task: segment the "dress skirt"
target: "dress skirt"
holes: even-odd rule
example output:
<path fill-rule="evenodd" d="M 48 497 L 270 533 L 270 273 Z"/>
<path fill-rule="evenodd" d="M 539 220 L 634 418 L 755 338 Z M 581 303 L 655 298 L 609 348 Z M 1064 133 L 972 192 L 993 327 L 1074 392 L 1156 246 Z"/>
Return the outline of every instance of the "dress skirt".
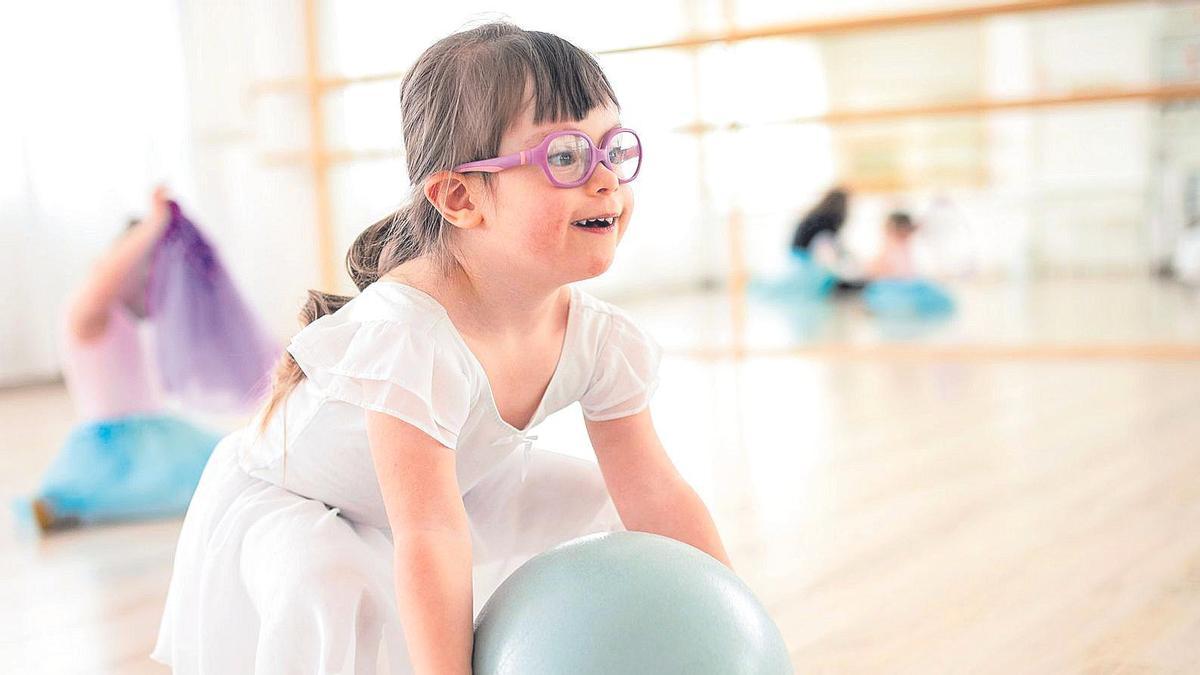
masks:
<path fill-rule="evenodd" d="M 347 520 L 337 509 L 246 474 L 237 463 L 238 433 L 253 433 L 253 429 L 236 432 L 220 441 L 205 469 L 183 524 L 159 636 L 151 658 L 173 667 L 175 674 L 411 673 L 397 612 L 393 581 L 393 550 L 389 531 Z M 511 453 L 463 496 L 472 532 L 474 613 L 510 573 L 534 555 L 582 535 L 623 529 L 595 463 L 536 448 Z"/>

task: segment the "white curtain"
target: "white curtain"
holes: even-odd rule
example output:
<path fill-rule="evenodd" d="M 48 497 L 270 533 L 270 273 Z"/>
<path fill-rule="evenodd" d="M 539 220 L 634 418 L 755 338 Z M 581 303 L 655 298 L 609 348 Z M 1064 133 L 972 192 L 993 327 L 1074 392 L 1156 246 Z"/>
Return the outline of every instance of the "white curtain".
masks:
<path fill-rule="evenodd" d="M 154 0 L 126 0 L 116 3 L 54 0 L 0 5 L 0 82 L 4 82 L 5 102 L 0 108 L 0 276 L 4 289 L 0 301 L 0 385 L 54 378 L 60 370 L 57 349 L 59 320 L 69 293 L 132 216 L 144 212 L 151 186 L 163 181 L 186 202 L 192 190 L 188 112 L 177 7 Z"/>

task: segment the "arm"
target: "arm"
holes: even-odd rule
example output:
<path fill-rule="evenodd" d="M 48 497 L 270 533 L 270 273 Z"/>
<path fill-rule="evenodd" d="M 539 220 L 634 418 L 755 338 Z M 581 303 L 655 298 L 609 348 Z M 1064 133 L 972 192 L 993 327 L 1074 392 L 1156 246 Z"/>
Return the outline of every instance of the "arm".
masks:
<path fill-rule="evenodd" d="M 370 411 L 366 412 L 369 443 L 394 540 L 395 583 L 399 614 L 415 673 L 424 674 L 470 674 L 473 641 L 471 543 L 466 512 L 458 490 L 454 451 L 438 443 L 426 434 L 393 416 Z"/>
<path fill-rule="evenodd" d="M 68 325 L 75 338 L 85 342 L 94 339 L 103 334 L 106 329 L 109 309 L 121 292 L 124 281 L 137 267 L 154 246 L 169 221 L 169 210 L 166 190 L 158 187 L 153 194 L 150 214 L 130 229 L 96 265 L 81 287 L 77 290 L 68 308 Z"/>
<path fill-rule="evenodd" d="M 662 535 L 691 545 L 709 554 L 727 566 L 732 567 L 722 542 L 709 512 L 694 490 L 682 478 L 667 455 L 657 435 L 648 409 L 630 416 L 602 422 L 585 420 L 588 433 L 596 453 L 607 488 L 627 529 Z"/>

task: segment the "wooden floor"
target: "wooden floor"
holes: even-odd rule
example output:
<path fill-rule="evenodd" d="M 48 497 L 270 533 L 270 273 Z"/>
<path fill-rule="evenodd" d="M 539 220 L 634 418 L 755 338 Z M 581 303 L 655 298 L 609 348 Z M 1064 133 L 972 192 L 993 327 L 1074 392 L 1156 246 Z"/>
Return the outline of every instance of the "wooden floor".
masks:
<path fill-rule="evenodd" d="M 666 318 L 652 306 L 631 307 L 671 349 L 653 410 L 662 436 L 679 467 L 704 496 L 716 516 L 738 571 L 759 595 L 782 629 L 799 673 L 1200 673 L 1200 359 L 1094 356 L 1026 359 L 1011 351 L 958 360 L 927 349 L 920 358 L 833 358 L 784 350 L 737 358 L 698 359 L 688 355 L 686 312 Z M 170 569 L 178 523 L 169 521 L 74 532 L 41 540 L 18 537 L 6 509 L 0 529 L 0 673 L 154 673 L 163 671 L 147 661 Z M 70 425 L 70 403 L 59 385 L 0 391 L 0 422 L 6 430 L 0 449 L 0 501 L 30 491 Z M 1058 323 L 1048 328 L 1014 310 L 1030 330 L 1002 344 L 1078 346 L 1095 343 L 1200 345 L 1193 329 L 1196 307 L 1168 291 L 1170 307 L 1149 327 L 1142 307 L 1076 320 L 1076 335 Z M 585 454 L 587 441 L 574 410 L 550 418 L 539 430 L 539 444 Z M 898 343 L 866 339 L 866 347 L 984 345 L 985 330 L 972 323 L 954 339 L 934 336 Z M 693 298 L 692 328 L 721 313 Z M 778 335 L 750 332 L 748 338 L 777 346 Z M 868 321 L 855 313 L 844 325 Z"/>

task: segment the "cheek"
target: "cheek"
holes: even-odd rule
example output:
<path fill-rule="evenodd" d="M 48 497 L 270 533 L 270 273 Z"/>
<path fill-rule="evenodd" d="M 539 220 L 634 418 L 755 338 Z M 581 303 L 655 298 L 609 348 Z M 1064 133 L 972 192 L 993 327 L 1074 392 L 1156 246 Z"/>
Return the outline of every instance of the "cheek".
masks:
<path fill-rule="evenodd" d="M 623 215 L 618 230 L 617 236 L 619 241 L 623 238 L 628 228 L 635 211 L 635 202 L 632 191 L 626 189 L 623 201 L 622 211 Z"/>
<path fill-rule="evenodd" d="M 522 215 L 523 225 L 527 249 L 540 254 L 550 254 L 560 251 L 569 226 L 567 222 L 570 213 L 568 204 L 560 202 L 558 193 L 542 190 L 537 198 L 527 202 L 527 208 Z"/>
<path fill-rule="evenodd" d="M 561 212 L 552 209 L 541 207 L 528 212 L 523 226 L 524 232 L 524 244 L 523 248 L 536 254 L 550 254 L 559 250 L 562 246 L 565 224 L 562 219 Z"/>
<path fill-rule="evenodd" d="M 539 174 L 533 175 L 515 175 L 498 190 L 498 204 L 497 215 L 503 223 L 504 238 L 508 240 L 510 253 L 520 255 L 531 253 L 535 255 L 550 254 L 561 248 L 567 210 L 566 204 L 561 204 L 554 189 L 544 184 L 544 178 Z"/>

